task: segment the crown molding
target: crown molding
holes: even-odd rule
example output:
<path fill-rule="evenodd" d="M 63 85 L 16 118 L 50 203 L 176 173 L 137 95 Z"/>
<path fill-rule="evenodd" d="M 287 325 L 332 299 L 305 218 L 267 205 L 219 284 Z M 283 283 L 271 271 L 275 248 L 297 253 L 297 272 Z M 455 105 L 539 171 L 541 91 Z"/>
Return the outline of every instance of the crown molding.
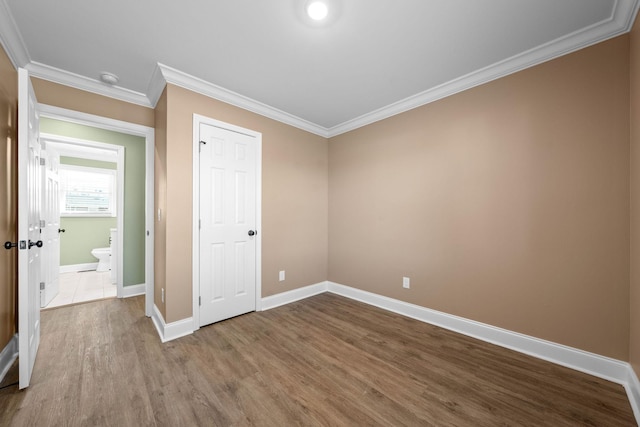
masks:
<path fill-rule="evenodd" d="M 633 24 L 640 4 L 640 0 L 616 0 L 610 17 L 591 26 L 587 27 L 491 65 L 376 110 L 328 129 L 328 137 L 330 138 L 430 103 L 531 67 L 620 35 L 629 32 Z"/>
<path fill-rule="evenodd" d="M 101 82 L 97 79 L 93 79 L 77 74 L 33 61 L 25 66 L 31 76 L 39 78 L 85 91 L 139 105 L 152 108 L 153 106 L 149 99 L 145 94 L 118 86 L 111 86 Z"/>
<path fill-rule="evenodd" d="M 4 49 L 15 68 L 25 67 L 31 60 L 27 49 L 23 39 L 11 12 L 5 0 L 0 0 L 0 44 Z"/>
<path fill-rule="evenodd" d="M 152 105 L 156 106 L 163 92 L 167 82 L 162 72 L 161 64 L 157 62 L 148 85 L 147 91 L 147 95 Z"/>
<path fill-rule="evenodd" d="M 318 125 L 258 101 L 195 77 L 160 63 L 153 72 L 146 94 L 116 86 L 109 86 L 97 80 L 32 61 L 6 0 L 0 0 L 0 42 L 15 68 L 24 67 L 35 77 L 139 105 L 154 108 L 166 84 L 170 83 L 326 138 L 330 138 L 433 102 L 592 45 L 628 32 L 632 27 L 640 5 L 640 0 L 616 0 L 610 17 L 600 22 L 532 49 L 404 99 L 329 128 Z"/>
<path fill-rule="evenodd" d="M 237 93 L 211 83 L 160 63 L 157 66 L 166 83 L 170 83 L 201 94 L 272 119 L 292 126 L 326 138 L 328 136 L 327 129 L 308 121 Z M 162 91 L 157 91 L 160 86 L 156 71 L 150 85 L 154 94 L 160 95 Z"/>

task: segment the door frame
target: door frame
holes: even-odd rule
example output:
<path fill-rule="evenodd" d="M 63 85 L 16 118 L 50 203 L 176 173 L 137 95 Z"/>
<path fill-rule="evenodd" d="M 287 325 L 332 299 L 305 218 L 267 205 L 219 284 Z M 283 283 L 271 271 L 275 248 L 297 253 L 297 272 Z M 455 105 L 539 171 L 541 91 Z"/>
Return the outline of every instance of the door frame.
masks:
<path fill-rule="evenodd" d="M 117 166 L 116 173 L 116 224 L 117 230 L 124 230 L 124 195 L 125 175 L 124 171 L 125 151 L 125 147 L 123 146 L 70 137 L 41 132 L 40 137 L 41 141 L 48 143 L 61 143 L 71 145 L 96 148 L 104 150 L 114 151 L 117 157 L 116 162 Z M 123 233 L 117 233 L 117 239 L 116 243 L 117 251 L 117 298 L 125 298 L 123 284 L 123 254 L 124 240 Z M 66 150 L 57 150 L 62 155 L 97 160 L 102 160 L 94 156 L 86 155 L 82 155 Z"/>
<path fill-rule="evenodd" d="M 200 267 L 199 253 L 200 241 L 199 225 L 200 197 L 200 164 L 199 160 L 200 142 L 199 132 L 200 124 L 206 124 L 226 130 L 243 134 L 255 138 L 256 146 L 256 228 L 256 282 L 255 303 L 256 311 L 261 311 L 262 307 L 261 279 L 262 261 L 262 229 L 261 225 L 262 213 L 262 133 L 197 114 L 193 114 L 193 142 L 192 146 L 193 160 L 193 174 L 192 178 L 193 188 L 192 227 L 192 273 L 193 319 L 193 331 L 200 329 L 200 312 L 199 297 L 200 281 L 199 277 Z"/>
<path fill-rule="evenodd" d="M 155 145 L 155 129 L 151 127 L 81 112 L 44 104 L 39 104 L 41 117 L 46 117 L 54 119 L 98 128 L 137 136 L 145 139 L 145 227 L 146 231 L 145 250 L 145 315 L 150 318 L 153 312 L 154 290 L 154 167 Z M 120 282 L 121 267 L 118 273 Z M 119 239 L 122 233 L 118 233 Z"/>

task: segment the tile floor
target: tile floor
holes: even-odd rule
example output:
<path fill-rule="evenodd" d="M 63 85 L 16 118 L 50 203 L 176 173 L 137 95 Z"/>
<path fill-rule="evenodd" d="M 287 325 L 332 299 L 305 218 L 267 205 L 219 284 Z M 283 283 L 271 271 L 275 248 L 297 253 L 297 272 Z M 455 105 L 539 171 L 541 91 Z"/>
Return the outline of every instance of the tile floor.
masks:
<path fill-rule="evenodd" d="M 61 273 L 59 279 L 59 293 L 45 308 L 49 308 L 110 297 L 115 297 L 117 289 L 115 284 L 112 284 L 110 278 L 110 272 L 84 271 L 86 272 L 79 272 Z"/>

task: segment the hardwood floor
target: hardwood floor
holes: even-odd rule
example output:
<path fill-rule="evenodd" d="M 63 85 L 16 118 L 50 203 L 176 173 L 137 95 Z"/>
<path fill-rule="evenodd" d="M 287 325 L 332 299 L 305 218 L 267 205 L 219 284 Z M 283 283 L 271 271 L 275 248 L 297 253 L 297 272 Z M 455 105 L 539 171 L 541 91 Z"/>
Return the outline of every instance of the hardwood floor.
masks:
<path fill-rule="evenodd" d="M 0 425 L 31 426 L 240 426 L 251 425 L 278 426 L 298 425 L 349 426 L 631 426 L 637 424 L 622 386 L 394 314 L 330 294 L 324 294 L 269 311 L 245 315 L 200 329 L 194 334 L 162 345 L 150 320 L 143 315 L 144 298 L 105 300 L 42 312 L 42 340 L 30 388 L 19 393 L 16 386 L 0 390 Z"/>

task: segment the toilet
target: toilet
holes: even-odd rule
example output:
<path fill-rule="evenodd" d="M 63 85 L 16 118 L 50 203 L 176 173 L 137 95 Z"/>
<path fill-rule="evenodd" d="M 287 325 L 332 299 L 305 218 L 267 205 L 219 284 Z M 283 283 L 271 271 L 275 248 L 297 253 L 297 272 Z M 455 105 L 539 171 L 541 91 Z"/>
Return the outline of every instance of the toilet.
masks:
<path fill-rule="evenodd" d="M 111 248 L 106 247 L 104 248 L 96 248 L 91 251 L 91 253 L 94 257 L 98 259 L 98 264 L 96 270 L 98 272 L 102 272 L 111 270 Z"/>

